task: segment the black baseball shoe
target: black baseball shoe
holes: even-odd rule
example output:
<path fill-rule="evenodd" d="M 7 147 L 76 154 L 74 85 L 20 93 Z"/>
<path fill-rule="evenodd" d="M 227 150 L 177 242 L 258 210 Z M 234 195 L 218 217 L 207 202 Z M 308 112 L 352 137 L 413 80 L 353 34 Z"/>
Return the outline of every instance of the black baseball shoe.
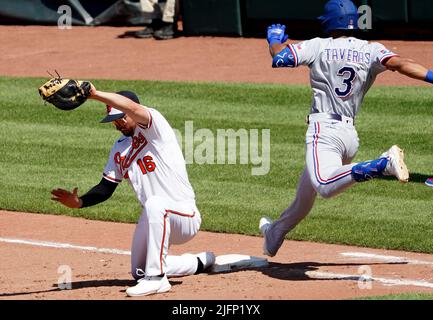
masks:
<path fill-rule="evenodd" d="M 154 30 L 152 26 L 148 25 L 149 26 L 145 26 L 142 30 L 137 31 L 134 33 L 134 37 L 139 38 L 149 38 L 153 37 L 154 33 Z"/>
<path fill-rule="evenodd" d="M 153 37 L 157 40 L 166 40 L 171 39 L 175 37 L 175 32 L 176 32 L 174 23 L 170 23 L 162 22 L 162 24 L 160 28 L 154 32 Z"/>

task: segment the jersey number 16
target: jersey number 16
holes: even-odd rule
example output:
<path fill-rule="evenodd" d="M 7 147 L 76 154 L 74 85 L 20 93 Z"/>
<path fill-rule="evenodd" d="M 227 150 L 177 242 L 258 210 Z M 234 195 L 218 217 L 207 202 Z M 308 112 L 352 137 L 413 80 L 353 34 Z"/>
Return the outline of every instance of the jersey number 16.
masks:
<path fill-rule="evenodd" d="M 151 156 L 146 156 L 142 159 L 138 159 L 137 162 L 141 170 L 143 175 L 149 172 L 153 172 L 155 170 L 156 166 L 156 165 Z"/>

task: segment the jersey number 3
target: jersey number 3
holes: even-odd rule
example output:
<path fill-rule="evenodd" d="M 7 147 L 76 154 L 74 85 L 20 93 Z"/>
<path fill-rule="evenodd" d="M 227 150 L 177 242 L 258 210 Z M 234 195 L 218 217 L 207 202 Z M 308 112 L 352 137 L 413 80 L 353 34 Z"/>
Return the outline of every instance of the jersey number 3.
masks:
<path fill-rule="evenodd" d="M 347 97 L 351 94 L 353 87 L 353 82 L 356 78 L 356 74 L 355 70 L 351 67 L 343 67 L 338 71 L 337 75 L 341 77 L 343 77 L 343 84 L 346 86 L 343 88 L 335 88 L 335 92 L 339 98 L 345 98 Z"/>

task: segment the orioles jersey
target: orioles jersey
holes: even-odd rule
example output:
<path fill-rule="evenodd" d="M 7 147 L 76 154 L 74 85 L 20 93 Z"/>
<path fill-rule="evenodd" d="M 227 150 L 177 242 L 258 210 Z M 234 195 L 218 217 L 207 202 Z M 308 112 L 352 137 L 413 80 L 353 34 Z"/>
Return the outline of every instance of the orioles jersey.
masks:
<path fill-rule="evenodd" d="M 185 161 L 180 147 L 173 130 L 165 118 L 156 110 L 151 108 L 147 108 L 150 115 L 149 125 L 145 126 L 137 123 L 133 137 L 123 136 L 115 142 L 110 153 L 109 159 L 104 169 L 103 177 L 111 182 L 120 183 L 123 179 L 127 179 L 134 190 L 143 207 L 147 200 L 152 196 L 159 196 L 168 198 L 175 201 L 195 201 L 195 195 L 188 178 Z"/>
<path fill-rule="evenodd" d="M 310 81 L 313 92 L 313 99 L 310 113 L 319 113 L 319 112 L 342 115 L 354 118 L 359 111 L 361 105 L 365 95 L 375 80 L 377 75 L 387 69 L 382 62 L 396 55 L 379 43 L 372 43 L 352 37 L 346 38 L 316 38 L 288 46 L 292 53 L 294 62 L 292 66 L 307 65 L 310 69 Z"/>

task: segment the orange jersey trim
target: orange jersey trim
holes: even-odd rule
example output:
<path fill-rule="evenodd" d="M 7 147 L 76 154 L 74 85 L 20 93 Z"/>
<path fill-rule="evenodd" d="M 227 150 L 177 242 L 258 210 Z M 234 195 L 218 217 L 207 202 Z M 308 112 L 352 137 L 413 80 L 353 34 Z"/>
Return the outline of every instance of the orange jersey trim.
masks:
<path fill-rule="evenodd" d="M 185 217 L 189 217 L 191 218 L 195 216 L 195 212 L 194 212 L 191 214 L 183 213 L 172 210 L 166 210 L 166 213 L 169 213 L 179 215 Z"/>
<path fill-rule="evenodd" d="M 160 252 L 160 270 L 161 274 L 164 274 L 163 265 L 162 260 L 163 262 L 163 254 L 164 244 L 166 236 L 166 227 L 168 214 L 173 214 L 185 217 L 191 218 L 195 216 L 195 214 L 194 210 L 192 214 L 182 213 L 177 211 L 171 210 L 165 210 L 166 213 L 165 214 L 163 218 L 164 219 L 163 230 L 163 234 Z"/>
<path fill-rule="evenodd" d="M 103 173 L 103 177 L 108 180 L 112 182 L 119 183 L 122 181 L 117 179 L 116 179 L 109 176 L 107 174 Z"/>
<path fill-rule="evenodd" d="M 164 274 L 163 265 L 163 255 L 164 245 L 166 234 L 166 227 L 167 219 L 166 219 L 168 215 L 167 213 L 164 215 L 163 234 L 161 247 L 160 254 L 160 273 L 161 275 Z"/>

